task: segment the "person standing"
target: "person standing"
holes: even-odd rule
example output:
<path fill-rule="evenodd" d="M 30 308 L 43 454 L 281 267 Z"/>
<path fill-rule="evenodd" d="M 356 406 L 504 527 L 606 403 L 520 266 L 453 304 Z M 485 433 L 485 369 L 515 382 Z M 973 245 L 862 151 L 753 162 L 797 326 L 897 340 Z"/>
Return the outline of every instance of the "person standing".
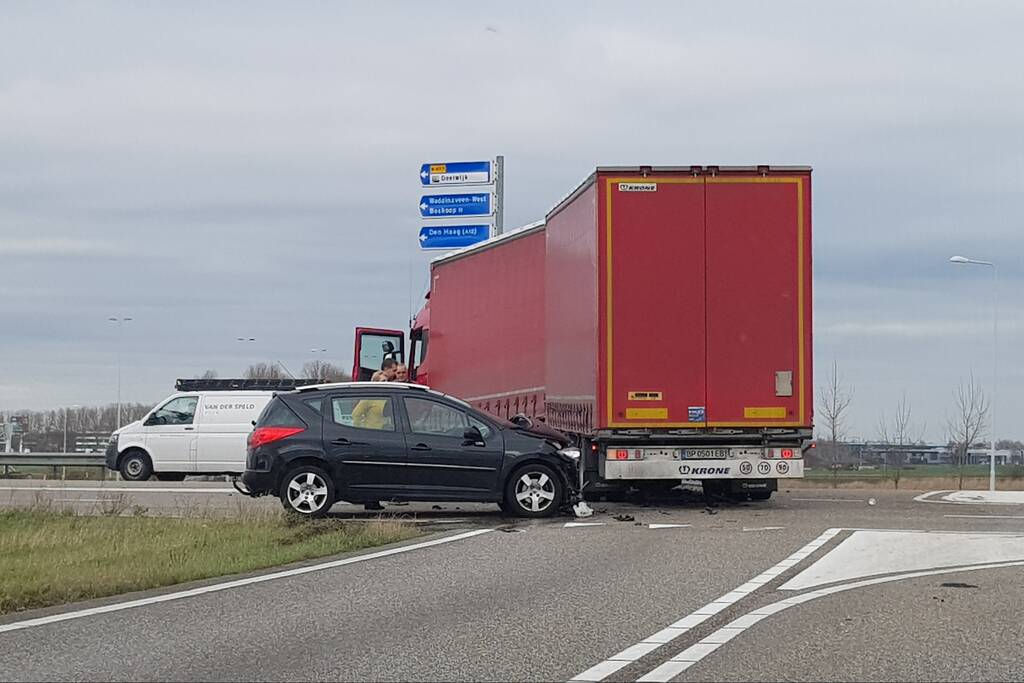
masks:
<path fill-rule="evenodd" d="M 393 358 L 386 358 L 382 363 L 381 370 L 375 372 L 371 378 L 371 381 L 378 382 L 386 382 L 394 380 L 395 375 L 398 364 Z"/>

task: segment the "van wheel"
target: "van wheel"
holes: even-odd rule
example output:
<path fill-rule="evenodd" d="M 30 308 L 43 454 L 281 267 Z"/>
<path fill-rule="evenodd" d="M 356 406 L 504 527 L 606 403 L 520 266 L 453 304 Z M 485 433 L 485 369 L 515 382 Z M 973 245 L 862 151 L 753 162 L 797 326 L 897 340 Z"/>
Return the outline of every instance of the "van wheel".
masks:
<path fill-rule="evenodd" d="M 323 469 L 310 465 L 302 465 L 292 470 L 283 478 L 279 494 L 282 504 L 287 511 L 311 518 L 324 516 L 335 501 L 335 488 L 330 476 Z"/>
<path fill-rule="evenodd" d="M 124 455 L 121 461 L 119 469 L 122 478 L 129 481 L 145 481 L 149 479 L 152 474 L 152 464 L 148 455 L 144 452 L 140 450 L 131 450 Z"/>
<path fill-rule="evenodd" d="M 563 482 L 553 470 L 543 464 L 530 464 L 516 470 L 508 480 L 505 487 L 505 510 L 517 516 L 538 518 L 552 515 L 561 507 L 564 496 Z"/>

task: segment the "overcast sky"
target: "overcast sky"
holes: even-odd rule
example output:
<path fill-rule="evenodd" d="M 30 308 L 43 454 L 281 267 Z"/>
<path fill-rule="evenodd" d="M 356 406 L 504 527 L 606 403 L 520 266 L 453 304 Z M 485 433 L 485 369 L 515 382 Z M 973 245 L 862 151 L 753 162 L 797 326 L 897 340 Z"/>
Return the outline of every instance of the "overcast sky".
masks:
<path fill-rule="evenodd" d="M 941 439 L 955 384 L 971 372 L 991 386 L 991 272 L 947 263 L 953 253 L 996 260 L 1000 268 L 999 437 L 1024 438 L 1024 374 L 1021 287 L 1024 268 L 1024 40 L 1023 3 L 858 2 L 847 3 L 543 2 L 487 3 L 2 3 L 0 22 L 0 410 L 111 402 L 116 398 L 116 328 L 109 316 L 134 316 L 122 332 L 124 400 L 155 401 L 172 392 L 174 379 L 211 369 L 236 377 L 249 362 L 279 360 L 295 372 L 318 346 L 343 367 L 351 364 L 352 328 L 359 323 L 403 328 L 426 287 L 428 257 L 417 252 L 419 163 L 506 155 L 506 226 L 534 221 L 599 164 L 806 164 L 814 167 L 815 347 L 817 381 L 834 359 L 855 391 L 849 435 L 874 437 L 879 410 L 891 410 L 904 390 L 928 439 Z"/>

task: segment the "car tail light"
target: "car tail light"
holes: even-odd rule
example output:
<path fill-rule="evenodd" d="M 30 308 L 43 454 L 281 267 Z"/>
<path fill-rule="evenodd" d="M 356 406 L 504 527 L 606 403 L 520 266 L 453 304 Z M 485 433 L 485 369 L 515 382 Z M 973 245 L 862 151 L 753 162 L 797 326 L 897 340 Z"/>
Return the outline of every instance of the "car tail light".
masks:
<path fill-rule="evenodd" d="M 254 449 L 262 445 L 275 442 L 280 440 L 305 431 L 303 427 L 258 427 L 248 436 L 248 447 Z"/>
<path fill-rule="evenodd" d="M 792 458 L 794 454 L 793 449 L 787 448 L 783 448 L 781 451 L 781 457 L 785 459 L 786 458 Z"/>

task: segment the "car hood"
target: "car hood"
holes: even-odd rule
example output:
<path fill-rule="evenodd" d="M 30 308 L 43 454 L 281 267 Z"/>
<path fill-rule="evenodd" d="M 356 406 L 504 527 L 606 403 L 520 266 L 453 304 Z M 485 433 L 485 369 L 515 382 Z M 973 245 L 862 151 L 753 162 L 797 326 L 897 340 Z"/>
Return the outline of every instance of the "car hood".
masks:
<path fill-rule="evenodd" d="M 530 427 L 514 427 L 515 432 L 540 438 L 554 443 L 561 447 L 565 447 L 571 443 L 570 439 L 563 433 L 543 423 L 536 422 Z"/>
<path fill-rule="evenodd" d="M 124 433 L 128 433 L 136 431 L 140 428 L 142 424 L 142 420 L 138 420 L 125 425 L 118 429 L 113 432 L 112 435 L 116 436 Z"/>

